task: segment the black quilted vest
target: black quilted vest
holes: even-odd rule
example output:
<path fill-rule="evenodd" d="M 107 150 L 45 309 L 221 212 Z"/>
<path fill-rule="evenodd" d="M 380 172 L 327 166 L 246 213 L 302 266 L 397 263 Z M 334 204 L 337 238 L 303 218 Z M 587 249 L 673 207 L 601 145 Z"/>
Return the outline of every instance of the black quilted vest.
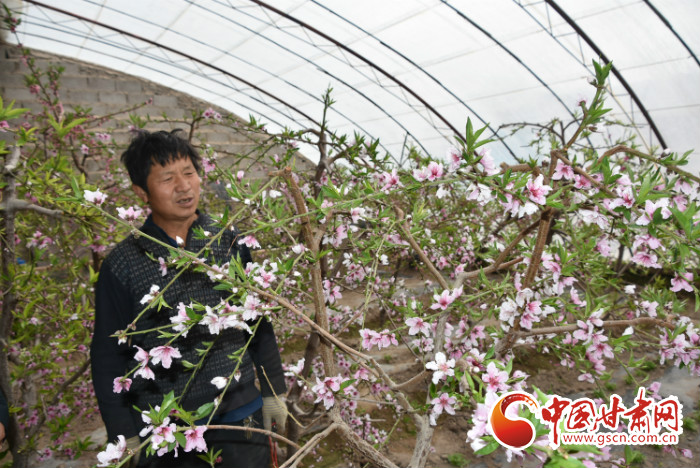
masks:
<path fill-rule="evenodd" d="M 187 386 L 187 391 L 180 403 L 187 410 L 193 410 L 205 403 L 213 401 L 220 392 L 210 381 L 216 376 L 229 377 L 234 371 L 237 361 L 229 358 L 231 354 L 245 345 L 249 338 L 249 333 L 234 329 L 223 330 L 217 335 L 211 335 L 207 326 L 199 324 L 190 329 L 186 337 L 179 337 L 171 344 L 181 352 L 183 358 L 174 360 L 170 368 L 165 370 L 161 364 L 149 366 L 155 372 L 155 380 L 135 377 L 128 393 L 131 403 L 143 410 L 160 405 L 163 396 L 172 390 L 177 398 Z M 118 279 L 129 289 L 134 318 L 146 306 L 139 302 L 150 290 L 152 285 L 158 285 L 165 301 L 172 308 L 150 308 L 137 322 L 137 331 L 168 325 L 167 331 L 172 332 L 170 317 L 177 314 L 177 305 L 181 302 L 187 305 L 194 303 L 215 307 L 231 293 L 214 289 L 215 284 L 205 273 L 196 273 L 190 266 L 166 291 L 162 291 L 178 272 L 174 266 L 169 267 L 166 276 L 162 275 L 157 258 L 161 257 L 167 260 L 169 256 L 169 249 L 144 237 L 132 234 L 114 248 L 105 260 Z M 197 239 L 192 228 L 201 227 L 215 236 L 220 230 L 207 215 L 200 214 L 190 230 L 184 246 L 187 250 L 207 259 L 207 265 L 221 265 L 240 254 L 243 265 L 252 260 L 247 247 L 238 245 L 238 231 L 225 230 L 218 242 L 214 242 L 206 253 L 199 253 L 211 238 Z M 246 350 L 239 368 L 241 376 L 237 383 L 232 383 L 219 410 L 220 414 L 247 402 L 258 393 L 254 386 L 255 374 L 251 358 Z M 159 338 L 157 331 L 132 335 L 131 346 L 136 345 L 147 351 L 167 343 L 169 339 Z M 182 365 L 182 359 L 197 365 L 200 360 L 197 349 L 205 349 L 205 343 L 214 341 L 214 345 L 205 358 L 202 367 L 194 374 Z M 140 230 L 153 237 L 167 241 L 164 232 L 153 224 L 148 223 Z M 156 261 L 151 260 L 145 253 L 150 253 Z M 138 364 L 134 359 L 132 368 Z"/>

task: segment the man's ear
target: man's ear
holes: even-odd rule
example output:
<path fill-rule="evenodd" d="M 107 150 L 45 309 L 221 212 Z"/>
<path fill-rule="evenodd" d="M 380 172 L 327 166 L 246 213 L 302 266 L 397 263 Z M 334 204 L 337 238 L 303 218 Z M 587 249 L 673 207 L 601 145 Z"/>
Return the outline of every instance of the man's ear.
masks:
<path fill-rule="evenodd" d="M 148 203 L 148 195 L 146 191 L 141 187 L 135 184 L 132 184 L 132 189 L 136 194 L 144 203 Z"/>

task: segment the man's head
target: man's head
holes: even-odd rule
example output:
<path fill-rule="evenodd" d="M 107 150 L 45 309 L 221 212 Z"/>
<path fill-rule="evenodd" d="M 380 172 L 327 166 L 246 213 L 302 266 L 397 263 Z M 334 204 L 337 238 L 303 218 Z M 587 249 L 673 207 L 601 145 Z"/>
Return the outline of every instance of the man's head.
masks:
<path fill-rule="evenodd" d="M 176 129 L 170 132 L 165 131 L 149 132 L 141 129 L 132 140 L 128 148 L 121 156 L 121 161 L 127 169 L 132 184 L 137 186 L 148 192 L 147 179 L 154 164 L 164 166 L 177 159 L 189 158 L 198 174 L 201 168 L 201 156 L 189 141 L 179 136 L 181 129 Z"/>
<path fill-rule="evenodd" d="M 178 129 L 171 132 L 162 131 L 152 132 L 142 131 L 134 138 L 121 158 L 127 169 L 135 192 L 144 202 L 149 203 L 155 222 L 164 228 L 170 224 L 190 221 L 194 218 L 199 201 L 201 179 L 199 175 L 201 158 L 195 148 L 186 140 L 177 135 Z"/>

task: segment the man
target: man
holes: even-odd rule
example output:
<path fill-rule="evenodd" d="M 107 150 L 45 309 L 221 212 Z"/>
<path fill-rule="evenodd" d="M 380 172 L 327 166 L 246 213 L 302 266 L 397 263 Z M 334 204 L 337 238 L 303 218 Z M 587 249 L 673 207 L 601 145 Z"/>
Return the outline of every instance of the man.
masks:
<path fill-rule="evenodd" d="M 286 409 L 279 398 L 286 390 L 279 352 L 271 324 L 265 318 L 260 321 L 252 339 L 248 333 L 237 328 L 228 328 L 212 334 L 209 327 L 197 324 L 170 344 L 180 352 L 182 358 L 173 360 L 168 370 L 162 365 L 147 365 L 155 374 L 152 379 L 132 374 L 133 383 L 128 391 L 118 383 L 128 372 L 152 357 L 144 354 L 169 342 L 156 331 L 137 333 L 161 327 L 174 334 L 172 318 L 178 314 L 178 309 L 193 303 L 220 308 L 231 292 L 218 290 L 206 274 L 194 272 L 192 265 L 183 272 L 173 266 L 165 266 L 158 260 L 170 257 L 169 249 L 141 235 L 132 234 L 118 244 L 103 262 L 96 287 L 96 318 L 91 350 L 93 383 L 109 441 L 122 434 L 132 450 L 140 445 L 138 435 L 146 425 L 136 407 L 144 411 L 161 404 L 163 396 L 172 390 L 177 398 L 186 390 L 180 403 L 188 412 L 216 399 L 222 391 L 211 382 L 216 377 L 228 378 L 233 374 L 240 359 L 238 380 L 232 379 L 211 424 L 219 424 L 261 427 L 263 418 L 269 431 L 273 419 L 280 430 L 285 427 Z M 198 210 L 201 180 L 199 176 L 201 158 L 193 146 L 174 132 L 150 132 L 142 131 L 133 140 L 121 158 L 127 169 L 136 194 L 152 211 L 140 231 L 175 247 L 181 242 L 184 249 L 197 253 L 211 240 L 197 234 L 207 230 L 212 237 L 221 231 L 210 218 Z M 234 430 L 208 430 L 203 434 L 209 449 L 222 450 L 220 467 L 265 467 L 269 465 L 270 449 L 268 436 L 259 433 Z M 237 231 L 227 229 L 205 254 L 208 265 L 221 265 L 238 256 L 244 266 L 252 260 L 248 248 L 239 242 Z M 185 453 L 181 447 L 176 459 L 172 452 L 159 457 L 134 456 L 139 466 L 209 466 L 198 458 L 195 449 Z M 157 285 L 170 309 L 151 307 L 137 320 L 135 333 L 124 341 L 110 336 L 127 328 L 146 306 L 141 301 Z M 196 349 L 204 349 L 209 343 L 213 343 L 208 354 L 195 374 L 182 365 L 183 360 L 197 365 L 202 360 Z M 241 355 L 233 355 L 248 343 L 247 351 Z M 256 368 L 260 390 L 254 385 Z"/>

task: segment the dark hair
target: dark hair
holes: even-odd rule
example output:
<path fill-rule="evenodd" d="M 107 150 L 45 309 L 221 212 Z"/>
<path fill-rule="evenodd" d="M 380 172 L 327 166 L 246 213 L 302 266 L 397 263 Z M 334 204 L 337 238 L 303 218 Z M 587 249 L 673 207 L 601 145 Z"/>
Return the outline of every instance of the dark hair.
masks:
<path fill-rule="evenodd" d="M 181 129 L 176 129 L 169 132 L 165 131 L 150 132 L 145 130 L 139 130 L 127 149 L 121 156 L 121 162 L 126 166 L 131 182 L 148 192 L 147 179 L 151 168 L 154 163 L 164 166 L 171 162 L 182 158 L 189 157 L 195 169 L 199 174 L 201 157 L 198 152 L 190 142 L 178 135 Z"/>

